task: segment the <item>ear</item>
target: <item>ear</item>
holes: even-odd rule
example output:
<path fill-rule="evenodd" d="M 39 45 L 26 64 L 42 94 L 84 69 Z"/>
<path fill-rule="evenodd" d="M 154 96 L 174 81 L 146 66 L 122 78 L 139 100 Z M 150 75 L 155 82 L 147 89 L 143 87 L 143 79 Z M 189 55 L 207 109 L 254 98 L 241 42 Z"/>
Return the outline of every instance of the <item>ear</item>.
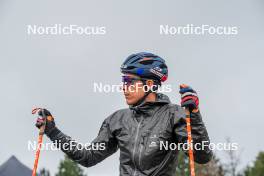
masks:
<path fill-rule="evenodd" d="M 146 85 L 151 86 L 155 85 L 154 84 L 154 81 L 152 80 L 147 80 L 146 83 Z"/>

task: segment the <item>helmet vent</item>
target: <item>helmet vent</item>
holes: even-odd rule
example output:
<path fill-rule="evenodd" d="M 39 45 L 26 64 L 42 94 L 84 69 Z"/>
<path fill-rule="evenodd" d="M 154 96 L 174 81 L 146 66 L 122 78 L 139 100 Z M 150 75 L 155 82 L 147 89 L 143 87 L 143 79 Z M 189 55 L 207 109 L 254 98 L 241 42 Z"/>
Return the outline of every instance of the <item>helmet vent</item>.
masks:
<path fill-rule="evenodd" d="M 129 66 L 125 69 L 131 70 L 137 67 L 133 66 Z"/>
<path fill-rule="evenodd" d="M 161 67 L 159 68 L 166 68 L 167 66 L 163 64 L 159 66 Z"/>
<path fill-rule="evenodd" d="M 140 64 L 147 65 L 151 65 L 153 62 L 153 60 L 144 60 L 140 62 Z"/>

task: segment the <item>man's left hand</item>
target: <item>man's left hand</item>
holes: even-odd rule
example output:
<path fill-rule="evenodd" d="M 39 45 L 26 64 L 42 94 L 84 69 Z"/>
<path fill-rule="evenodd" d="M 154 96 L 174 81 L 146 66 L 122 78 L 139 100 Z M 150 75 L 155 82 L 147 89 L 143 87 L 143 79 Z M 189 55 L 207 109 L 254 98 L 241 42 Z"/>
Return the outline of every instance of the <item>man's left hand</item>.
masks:
<path fill-rule="evenodd" d="M 199 99 L 197 94 L 195 90 L 193 90 L 190 86 L 183 84 L 180 85 L 180 89 L 179 93 L 181 94 L 181 106 L 184 107 L 189 108 L 190 112 L 198 112 L 199 110 Z"/>

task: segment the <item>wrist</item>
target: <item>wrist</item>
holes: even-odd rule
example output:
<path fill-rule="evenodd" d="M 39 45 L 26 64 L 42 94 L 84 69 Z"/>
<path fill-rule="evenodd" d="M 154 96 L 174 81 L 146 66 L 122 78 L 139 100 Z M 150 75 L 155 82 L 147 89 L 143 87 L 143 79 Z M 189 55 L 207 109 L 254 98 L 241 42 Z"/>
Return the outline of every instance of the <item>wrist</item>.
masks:
<path fill-rule="evenodd" d="M 192 112 L 193 113 L 195 113 L 199 112 L 199 108 L 195 108 L 197 109 L 193 109 Z"/>
<path fill-rule="evenodd" d="M 60 131 L 55 125 L 54 126 L 46 128 L 45 130 L 45 134 L 49 137 L 52 138 L 52 137 L 57 135 Z"/>

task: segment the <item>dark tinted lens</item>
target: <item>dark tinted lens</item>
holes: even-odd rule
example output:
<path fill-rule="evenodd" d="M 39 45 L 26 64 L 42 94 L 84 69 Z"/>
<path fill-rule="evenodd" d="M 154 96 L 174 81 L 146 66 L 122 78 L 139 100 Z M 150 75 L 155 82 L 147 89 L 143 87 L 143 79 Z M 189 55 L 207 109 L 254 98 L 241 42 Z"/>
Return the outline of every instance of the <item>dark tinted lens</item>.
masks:
<path fill-rule="evenodd" d="M 127 76 L 122 76 L 122 82 L 127 85 L 134 84 L 135 80 L 136 81 L 141 79 L 135 78 L 134 78 Z"/>
<path fill-rule="evenodd" d="M 126 76 L 122 76 L 122 82 L 127 85 L 127 84 L 131 84 L 132 83 L 132 79 L 130 77 Z"/>

